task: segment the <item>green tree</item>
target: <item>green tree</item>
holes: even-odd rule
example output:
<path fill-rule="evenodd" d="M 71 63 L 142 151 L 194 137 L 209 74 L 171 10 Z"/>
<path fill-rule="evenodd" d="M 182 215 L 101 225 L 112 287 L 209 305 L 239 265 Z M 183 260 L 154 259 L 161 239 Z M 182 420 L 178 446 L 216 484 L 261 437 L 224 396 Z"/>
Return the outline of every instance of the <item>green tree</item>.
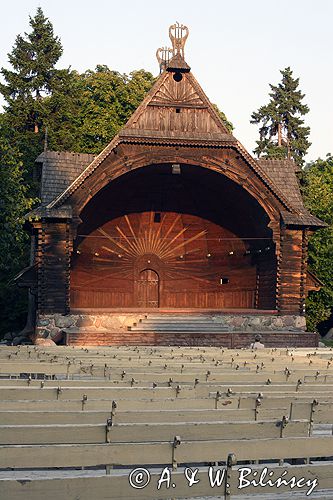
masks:
<path fill-rule="evenodd" d="M 0 301 L 1 305 L 0 312 L 0 333 L 23 326 L 26 313 L 26 292 L 19 292 L 10 282 L 14 275 L 26 266 L 29 237 L 23 227 L 23 216 L 32 206 L 34 200 L 27 195 L 27 188 L 23 180 L 22 171 L 21 155 L 3 136 L 3 126 L 0 125 Z"/>
<path fill-rule="evenodd" d="M 307 321 L 309 330 L 318 329 L 318 324 L 328 319 L 333 311 L 333 268 L 332 264 L 333 248 L 333 156 L 329 154 L 325 160 L 319 159 L 309 165 L 304 169 L 303 180 L 303 192 L 307 208 L 315 215 L 328 224 L 328 226 L 314 233 L 309 242 L 309 262 L 310 268 L 319 279 L 324 283 L 324 287 L 318 292 L 311 292 L 307 301 Z"/>
<path fill-rule="evenodd" d="M 1 68 L 3 83 L 0 83 L 0 90 L 6 102 L 3 119 L 6 124 L 8 136 L 22 154 L 24 178 L 30 188 L 33 184 L 33 172 L 35 159 L 42 150 L 47 126 L 50 138 L 55 137 L 53 141 L 59 149 L 66 149 L 76 143 L 72 133 L 58 133 L 65 120 L 64 116 L 68 117 L 68 123 L 72 123 L 72 116 L 67 116 L 73 111 L 74 79 L 73 73 L 68 69 L 58 70 L 55 66 L 62 54 L 63 49 L 59 38 L 54 33 L 52 24 L 44 15 L 42 9 L 38 8 L 35 16 L 30 18 L 31 32 L 17 36 L 12 50 L 8 57 L 11 69 Z M 38 193 L 38 186 L 33 186 L 32 193 Z"/>
<path fill-rule="evenodd" d="M 303 158 L 311 144 L 308 139 L 310 132 L 309 127 L 304 126 L 304 120 L 301 118 L 309 112 L 308 106 L 302 102 L 305 95 L 299 90 L 299 78 L 293 78 L 293 74 L 291 69 L 288 67 L 281 71 L 282 77 L 282 81 L 276 86 L 270 85 L 271 91 L 269 95 L 271 99 L 267 105 L 262 106 L 255 112 L 251 116 L 251 123 L 259 125 L 260 138 L 257 142 L 257 146 L 254 152 L 258 157 L 284 159 L 285 158 L 293 158 L 298 165 L 302 166 L 304 162 Z"/>
<path fill-rule="evenodd" d="M 217 105 L 213 103 L 212 105 L 226 127 L 229 133 L 232 133 L 234 128 L 233 124 L 227 118 L 224 112 L 219 109 Z"/>
<path fill-rule="evenodd" d="M 99 153 L 117 133 L 144 98 L 145 94 L 152 86 L 155 80 L 151 74 L 143 70 L 133 71 L 128 75 L 122 74 L 100 65 L 95 71 L 89 70 L 82 75 L 78 75 L 78 99 L 77 106 L 78 112 L 76 120 L 78 133 L 76 150 L 83 152 Z"/>
<path fill-rule="evenodd" d="M 31 130 L 37 133 L 44 113 L 43 96 L 52 94 L 53 82 L 58 70 L 54 68 L 62 53 L 62 47 L 59 38 L 54 36 L 52 24 L 44 15 L 40 6 L 34 18 L 30 17 L 30 25 L 33 30 L 29 33 L 25 33 L 25 37 L 18 35 L 11 53 L 7 55 L 13 70 L 2 68 L 1 73 L 5 80 L 5 84 L 0 84 L 0 89 L 8 105 L 5 109 L 14 117 L 15 125 L 20 131 Z"/>

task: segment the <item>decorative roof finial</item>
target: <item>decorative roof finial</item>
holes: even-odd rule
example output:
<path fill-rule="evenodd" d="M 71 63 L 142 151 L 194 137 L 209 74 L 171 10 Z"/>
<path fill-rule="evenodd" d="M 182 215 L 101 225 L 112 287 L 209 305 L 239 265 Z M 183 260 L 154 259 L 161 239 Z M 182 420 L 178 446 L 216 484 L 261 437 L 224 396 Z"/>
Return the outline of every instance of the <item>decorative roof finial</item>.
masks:
<path fill-rule="evenodd" d="M 186 72 L 190 71 L 190 67 L 186 63 L 184 59 L 184 48 L 187 38 L 189 34 L 189 30 L 186 25 L 181 25 L 177 22 L 169 27 L 169 35 L 172 45 L 172 49 L 167 47 L 162 47 L 157 49 L 156 56 L 159 63 L 161 73 L 165 70 L 169 71 Z M 172 69 L 169 64 L 171 60 Z"/>
<path fill-rule="evenodd" d="M 160 73 L 165 70 L 170 60 L 173 55 L 173 51 L 171 48 L 165 47 L 157 48 L 156 55 L 160 68 Z"/>
<path fill-rule="evenodd" d="M 173 56 L 180 54 L 183 59 L 184 57 L 184 48 L 187 38 L 189 34 L 189 30 L 186 25 L 181 25 L 177 22 L 169 27 L 169 36 L 172 44 L 173 52 Z"/>

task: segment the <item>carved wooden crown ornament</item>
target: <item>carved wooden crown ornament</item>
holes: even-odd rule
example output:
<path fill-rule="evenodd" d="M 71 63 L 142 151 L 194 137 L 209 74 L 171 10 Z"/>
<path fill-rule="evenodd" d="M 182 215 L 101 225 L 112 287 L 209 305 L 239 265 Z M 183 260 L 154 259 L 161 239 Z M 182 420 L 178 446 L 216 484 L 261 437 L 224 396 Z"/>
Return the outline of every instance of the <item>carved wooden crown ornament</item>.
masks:
<path fill-rule="evenodd" d="M 169 62 L 174 56 L 179 54 L 184 60 L 184 47 L 189 34 L 189 30 L 188 27 L 182 24 L 181 25 L 177 22 L 169 27 L 169 37 L 172 44 L 172 48 L 165 47 L 157 48 L 156 55 L 160 68 L 161 73 L 166 68 Z"/>

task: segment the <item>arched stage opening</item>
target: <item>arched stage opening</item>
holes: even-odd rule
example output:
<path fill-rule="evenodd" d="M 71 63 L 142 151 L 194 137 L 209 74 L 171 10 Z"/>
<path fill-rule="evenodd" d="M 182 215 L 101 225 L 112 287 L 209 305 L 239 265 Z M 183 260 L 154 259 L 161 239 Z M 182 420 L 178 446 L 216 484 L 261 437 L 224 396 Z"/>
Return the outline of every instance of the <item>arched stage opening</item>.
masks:
<path fill-rule="evenodd" d="M 71 265 L 71 308 L 86 309 L 138 308 L 251 309 L 275 309 L 276 285 L 276 257 L 269 217 L 257 200 L 242 187 L 221 173 L 194 165 L 181 165 L 178 169 L 167 163 L 150 165 L 127 173 L 113 180 L 93 197 L 79 214 L 82 221 L 78 228 Z"/>

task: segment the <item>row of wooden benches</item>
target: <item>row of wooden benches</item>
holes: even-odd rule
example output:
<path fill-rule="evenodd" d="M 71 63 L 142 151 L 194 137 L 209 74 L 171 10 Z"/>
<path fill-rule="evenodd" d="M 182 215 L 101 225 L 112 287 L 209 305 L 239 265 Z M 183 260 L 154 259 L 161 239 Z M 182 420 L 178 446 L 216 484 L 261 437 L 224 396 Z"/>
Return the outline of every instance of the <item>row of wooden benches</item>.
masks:
<path fill-rule="evenodd" d="M 316 478 L 319 489 L 333 488 L 333 436 L 320 436 L 312 431 L 317 425 L 333 425 L 333 373 L 327 353 L 299 351 L 273 350 L 263 353 L 248 351 L 228 352 L 217 349 L 153 349 L 59 349 L 39 350 L 30 347 L 10 349 L 11 359 L 0 350 L 0 470 L 0 500 L 44 500 L 46 496 L 52 499 L 127 499 L 190 498 L 213 495 L 229 499 L 232 495 L 267 495 L 267 488 L 258 488 L 251 484 L 241 490 L 237 486 L 242 465 L 236 466 L 235 459 L 253 469 L 250 476 L 253 481 L 266 464 L 274 472 L 274 476 Z M 134 488 L 129 483 L 131 471 L 138 468 L 150 470 L 150 481 L 145 488 Z M 219 487 L 212 488 L 207 468 L 211 464 L 226 473 Z M 158 481 L 166 467 L 176 487 L 157 489 Z M 198 466 L 200 482 L 190 487 L 187 477 Z M 270 486 L 269 491 L 290 493 L 290 486 L 282 484 L 280 488 Z M 310 486 L 305 482 L 299 489 L 306 494 Z M 292 468 L 281 461 L 293 463 Z M 81 380 L 70 380 L 75 375 Z"/>
<path fill-rule="evenodd" d="M 140 409 L 131 402 L 123 401 L 108 403 L 109 409 L 105 408 L 104 402 L 95 402 L 97 408 L 84 411 L 80 410 L 68 409 L 68 405 L 64 406 L 45 405 L 43 409 L 37 409 L 41 405 L 36 404 L 29 410 L 26 406 L 32 406 L 22 404 L 21 409 L 5 409 L 5 404 L 0 411 L 0 419 L 1 425 L 39 425 L 46 424 L 53 425 L 105 423 L 111 417 L 114 423 L 165 423 L 188 422 L 240 422 L 263 421 L 275 419 L 286 415 L 290 420 L 305 419 L 314 424 L 333 424 L 333 401 L 330 402 L 302 402 L 298 401 L 290 403 L 287 401 L 283 402 L 284 406 L 271 407 L 243 408 L 230 409 L 229 407 L 213 408 L 195 408 L 182 408 L 180 403 L 178 408 L 174 408 L 171 403 L 169 409 Z"/>
<path fill-rule="evenodd" d="M 165 488 L 157 491 L 157 480 L 159 475 L 144 490 L 132 488 L 129 484 L 129 472 L 110 471 L 110 466 L 137 468 L 137 464 L 150 464 L 151 471 L 154 466 L 168 467 L 174 471 L 185 463 L 193 469 L 203 463 L 221 464 L 232 451 L 238 461 L 243 461 L 249 464 L 251 461 L 284 460 L 311 458 L 311 465 L 294 465 L 289 468 L 290 476 L 308 479 L 316 479 L 320 490 L 332 488 L 333 482 L 332 463 L 314 462 L 315 458 L 332 457 L 333 437 L 302 437 L 218 440 L 192 441 L 184 441 L 181 435 L 176 435 L 171 442 L 145 443 L 124 443 L 120 445 L 115 443 L 67 445 L 39 445 L 4 446 L 0 447 L 0 467 L 31 468 L 97 467 L 105 466 L 110 475 L 102 477 L 101 473 L 92 475 L 82 470 L 79 477 L 72 473 L 62 476 L 58 473 L 53 476 L 47 475 L 35 479 L 21 473 L 20 479 L 0 476 L 1 500 L 17 499 L 43 500 L 47 497 L 53 500 L 62 499 L 120 499 L 142 498 L 147 499 L 170 498 L 170 490 Z M 267 494 L 267 488 L 238 490 L 239 469 L 231 468 L 229 474 L 220 485 L 220 489 L 212 490 L 211 485 L 203 481 L 199 489 L 190 488 L 188 482 L 182 481 L 184 472 L 173 475 L 173 480 L 177 479 L 177 492 L 172 494 L 172 498 L 192 498 L 198 495 L 217 495 L 222 498 L 229 498 L 234 494 L 247 494 L 255 492 L 259 496 Z M 279 477 L 288 470 L 285 465 L 278 467 L 269 462 L 268 467 Z M 268 490 L 277 492 L 290 491 L 287 486 Z M 309 489 L 303 484 L 304 497 Z M 262 465 L 252 468 L 262 470 Z"/>

